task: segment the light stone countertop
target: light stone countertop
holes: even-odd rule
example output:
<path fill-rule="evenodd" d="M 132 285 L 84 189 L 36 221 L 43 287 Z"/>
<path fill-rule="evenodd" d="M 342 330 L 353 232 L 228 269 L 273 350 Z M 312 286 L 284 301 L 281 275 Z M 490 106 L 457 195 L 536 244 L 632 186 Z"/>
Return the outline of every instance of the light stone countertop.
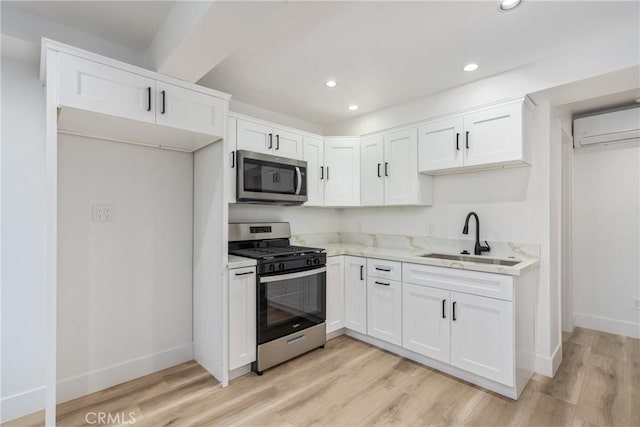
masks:
<path fill-rule="evenodd" d="M 257 265 L 257 260 L 255 259 L 237 256 L 235 255 L 228 255 L 228 269 L 232 269 L 239 268 L 255 266 Z"/>
<path fill-rule="evenodd" d="M 387 260 L 444 267 L 485 272 L 516 276 L 518 276 L 526 269 L 537 267 L 539 263 L 538 257 L 522 258 L 515 258 L 521 262 L 513 266 L 508 266 L 478 263 L 473 262 L 448 260 L 422 257 L 420 255 L 431 253 L 433 251 L 422 249 L 394 248 L 374 247 L 348 243 L 325 243 L 317 246 L 324 248 L 328 256 L 332 256 L 347 255 L 383 259 Z M 490 258 L 485 255 L 481 258 Z M 459 255 L 453 253 L 450 255 Z"/>

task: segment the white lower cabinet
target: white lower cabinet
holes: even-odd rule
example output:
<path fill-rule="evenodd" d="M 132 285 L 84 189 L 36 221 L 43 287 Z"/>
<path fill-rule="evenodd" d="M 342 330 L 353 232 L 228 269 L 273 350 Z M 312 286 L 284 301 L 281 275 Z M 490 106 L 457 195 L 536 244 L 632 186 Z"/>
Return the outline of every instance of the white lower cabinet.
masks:
<path fill-rule="evenodd" d="M 246 365 L 256 360 L 256 294 L 256 274 L 255 267 L 242 268 L 229 270 L 229 369 L 232 370 Z"/>
<path fill-rule="evenodd" d="M 345 298 L 345 328 L 364 334 L 367 334 L 367 302 L 366 267 L 366 259 L 358 257 L 344 256 L 345 280 L 344 288 Z"/>
<path fill-rule="evenodd" d="M 415 284 L 403 283 L 402 295 L 403 303 L 403 337 L 402 344 L 404 348 L 425 356 L 447 363 L 450 359 L 450 291 Z"/>
<path fill-rule="evenodd" d="M 326 270 L 326 334 L 339 330 L 345 326 L 345 313 L 344 264 L 344 256 L 327 257 Z"/>
<path fill-rule="evenodd" d="M 503 384 L 510 386 L 514 384 L 514 330 L 513 307 L 512 302 L 455 292 L 451 292 L 452 315 L 451 320 L 451 365 Z"/>
<path fill-rule="evenodd" d="M 367 331 L 369 336 L 400 346 L 402 342 L 402 282 L 372 277 L 367 277 Z"/>

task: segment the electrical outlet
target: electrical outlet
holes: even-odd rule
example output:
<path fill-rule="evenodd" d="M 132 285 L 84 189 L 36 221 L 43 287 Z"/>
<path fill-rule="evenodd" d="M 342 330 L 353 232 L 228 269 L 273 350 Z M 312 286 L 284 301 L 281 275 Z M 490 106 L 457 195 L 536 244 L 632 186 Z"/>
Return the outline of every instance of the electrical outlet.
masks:
<path fill-rule="evenodd" d="M 113 218 L 114 208 L 112 204 L 93 204 L 92 209 L 93 214 L 92 215 L 93 222 L 112 222 Z"/>
<path fill-rule="evenodd" d="M 636 298 L 632 298 L 632 309 L 636 310 L 640 310 L 640 298 L 638 297 L 634 297 Z"/>
<path fill-rule="evenodd" d="M 427 224 L 426 227 L 426 236 L 428 237 L 432 237 L 434 232 L 434 229 L 432 224 Z"/>

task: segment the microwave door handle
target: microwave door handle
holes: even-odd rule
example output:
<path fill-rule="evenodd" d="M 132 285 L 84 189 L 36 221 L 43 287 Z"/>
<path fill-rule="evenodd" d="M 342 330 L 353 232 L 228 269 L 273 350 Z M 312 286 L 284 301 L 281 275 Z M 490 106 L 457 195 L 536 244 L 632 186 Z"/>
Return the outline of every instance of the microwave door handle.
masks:
<path fill-rule="evenodd" d="M 296 166 L 295 168 L 296 172 L 296 176 L 297 180 L 296 190 L 295 194 L 298 195 L 299 195 L 302 187 L 302 179 L 300 167 Z"/>

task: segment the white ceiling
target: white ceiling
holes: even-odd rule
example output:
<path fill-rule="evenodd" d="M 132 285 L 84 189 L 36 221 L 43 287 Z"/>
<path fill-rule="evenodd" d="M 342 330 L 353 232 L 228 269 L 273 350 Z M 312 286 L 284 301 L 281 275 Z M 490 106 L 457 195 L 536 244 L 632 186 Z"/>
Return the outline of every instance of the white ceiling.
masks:
<path fill-rule="evenodd" d="M 327 124 L 408 101 L 533 62 L 558 51 L 586 43 L 602 34 L 631 30 L 631 36 L 639 37 L 639 2 L 547 2 L 525 1 L 519 9 L 506 13 L 497 12 L 498 1 L 470 2 L 389 2 L 289 3 L 279 18 L 266 22 L 255 42 L 234 52 L 202 79 L 199 83 L 233 94 L 234 99 L 321 124 Z M 462 72 L 462 66 L 470 62 L 478 62 L 480 69 L 472 73 Z M 328 89 L 323 84 L 329 78 L 339 82 L 336 88 Z M 347 111 L 347 105 L 355 103 L 361 107 L 357 112 Z"/>
<path fill-rule="evenodd" d="M 31 13 L 47 19 L 82 31 L 130 48 L 142 52 L 146 50 L 171 9 L 176 2 L 172 1 L 17 1 L 9 3 Z"/>
<path fill-rule="evenodd" d="M 405 102 L 532 63 L 559 52 L 568 52 L 567 61 L 575 47 L 583 48 L 599 37 L 640 39 L 640 1 L 543 1 L 527 0 L 516 10 L 506 13 L 497 12 L 498 0 L 487 1 L 445 1 L 401 2 L 397 1 L 337 2 L 282 2 L 276 13 L 266 16 L 248 2 L 228 3 L 240 9 L 233 19 L 249 18 L 250 12 L 257 16 L 238 23 L 237 29 L 244 23 L 257 21 L 237 48 L 201 79 L 198 83 L 232 94 L 233 99 L 321 125 L 332 123 Z M 38 2 L 18 2 L 18 6 L 40 16 L 140 51 L 146 50 L 176 2 L 144 1 L 42 1 Z M 238 44 L 238 36 L 225 40 L 218 37 L 209 41 L 212 50 L 221 43 Z M 479 71 L 464 73 L 461 68 L 470 61 L 480 64 Z M 324 84 L 329 78 L 338 81 L 337 88 L 329 89 Z M 353 102 L 361 107 L 356 113 L 346 109 Z"/>

